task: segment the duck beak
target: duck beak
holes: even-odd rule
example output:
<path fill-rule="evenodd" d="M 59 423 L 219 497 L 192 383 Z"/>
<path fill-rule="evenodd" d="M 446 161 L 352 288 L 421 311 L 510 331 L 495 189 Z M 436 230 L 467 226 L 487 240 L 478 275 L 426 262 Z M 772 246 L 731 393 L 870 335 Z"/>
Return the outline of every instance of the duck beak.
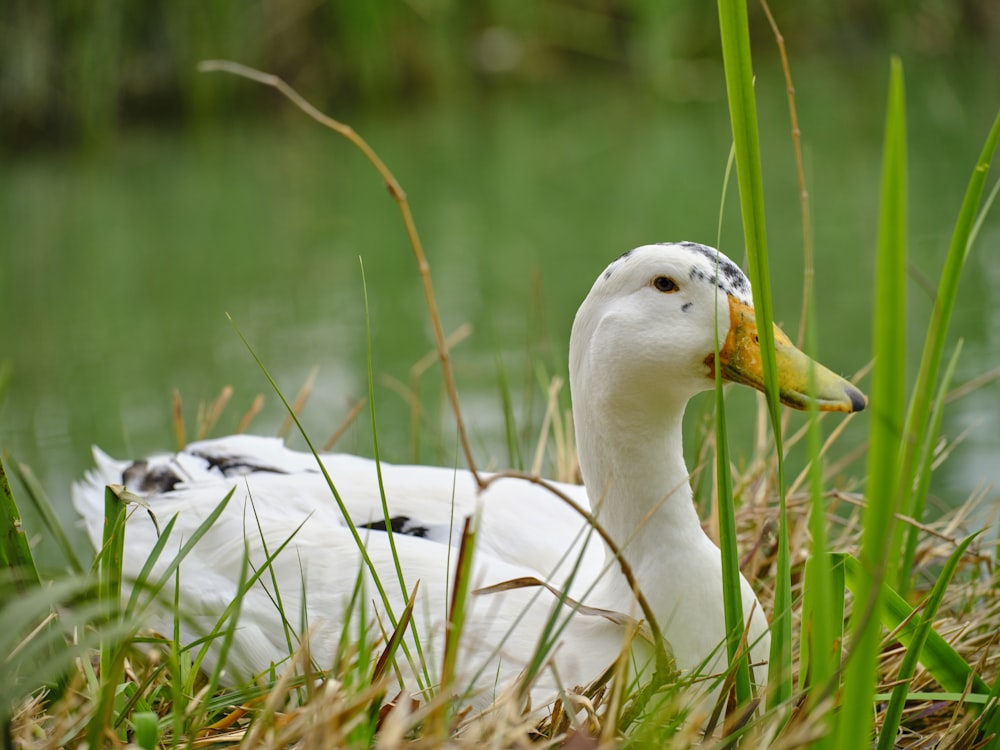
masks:
<path fill-rule="evenodd" d="M 868 402 L 865 395 L 848 381 L 813 360 L 797 349 L 783 332 L 775 325 L 774 331 L 779 393 L 781 403 L 804 411 L 814 397 L 818 410 L 827 411 L 854 412 L 863 410 Z M 758 338 L 758 331 L 753 308 L 729 296 L 730 326 L 727 337 L 719 354 L 722 377 L 726 380 L 747 385 L 761 391 L 765 391 L 762 361 Z M 714 352 L 706 361 L 714 377 Z M 814 379 L 813 398 L 809 389 L 810 369 Z"/>

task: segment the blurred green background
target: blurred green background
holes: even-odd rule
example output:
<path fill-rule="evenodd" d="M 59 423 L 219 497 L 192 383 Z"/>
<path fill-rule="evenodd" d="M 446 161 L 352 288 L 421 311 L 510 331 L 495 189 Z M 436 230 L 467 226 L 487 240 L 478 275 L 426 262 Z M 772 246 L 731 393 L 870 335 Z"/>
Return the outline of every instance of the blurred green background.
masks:
<path fill-rule="evenodd" d="M 289 397 L 320 366 L 305 424 L 321 443 L 368 388 L 362 260 L 370 305 L 376 406 L 384 459 L 455 463 L 456 452 L 435 369 L 418 383 L 424 414 L 419 449 L 409 438 L 409 407 L 399 385 L 433 345 L 415 266 L 394 205 L 370 165 L 345 140 L 316 126 L 270 90 L 229 76 L 195 72 L 199 59 L 228 58 L 280 74 L 323 110 L 351 124 L 370 141 L 406 188 L 431 262 L 446 331 L 471 322 L 474 333 L 454 351 L 460 391 L 481 459 L 503 466 L 519 463 L 506 446 L 501 392 L 506 388 L 526 447 L 543 416 L 539 380 L 565 372 L 566 342 L 574 311 L 600 269 L 624 250 L 646 242 L 685 239 L 717 244 L 739 261 L 743 244 L 734 185 L 721 224 L 719 215 L 730 137 L 714 4 L 697 2 L 451 2 L 447 0 L 125 3 L 112 0 L 7 1 L 0 10 L 0 354 L 13 369 L 0 411 L 0 447 L 33 467 L 69 519 L 68 484 L 88 466 L 92 442 L 119 456 L 171 448 L 170 396 L 182 392 L 190 434 L 197 405 L 232 383 L 235 397 L 217 430 L 230 431 L 258 392 L 269 396 L 255 429 L 273 433 L 284 413 L 224 314 L 231 313 Z M 813 214 L 821 360 L 848 375 L 867 363 L 884 92 L 890 53 L 902 55 L 908 80 L 911 198 L 910 358 L 916 363 L 937 276 L 968 176 L 1000 100 L 1000 6 L 995 2 L 838 3 L 813 1 L 774 5 L 792 59 Z M 751 5 L 776 315 L 794 335 L 801 297 L 801 225 L 784 82 L 772 33 L 758 5 Z M 966 341 L 959 379 L 963 382 L 1000 365 L 1000 219 L 988 218 L 964 279 L 952 331 Z M 934 485 L 939 503 L 952 506 L 1000 477 L 1000 391 L 995 383 L 956 403 L 945 429 L 963 440 Z M 371 434 L 364 416 L 338 447 L 370 455 Z M 844 445 L 864 439 L 867 415 L 859 416 Z M 734 407 L 749 415 L 752 398 L 733 392 Z M 746 453 L 746 436 L 736 436 L 734 455 Z"/>
<path fill-rule="evenodd" d="M 482 94 L 485 88 L 519 83 L 552 84 L 589 72 L 617 75 L 652 94 L 681 100 L 714 97 L 709 85 L 720 60 L 715 4 L 694 0 L 363 0 L 211 0 L 207 2 L 138 3 L 119 0 L 8 0 L 0 12 L 0 133 L 13 144 L 104 143 L 118 130 L 140 122 L 180 124 L 213 119 L 216 114 L 265 110 L 261 93 L 203 78 L 194 71 L 196 60 L 224 56 L 283 75 L 321 107 L 353 101 L 393 108 L 416 102 L 454 100 Z M 844 1 L 804 0 L 774 4 L 795 59 L 812 58 L 836 66 L 894 51 L 944 63 L 986 55 L 997 65 L 1000 9 L 993 0 Z M 758 2 L 748 3 L 760 61 L 776 57 L 771 32 Z"/>

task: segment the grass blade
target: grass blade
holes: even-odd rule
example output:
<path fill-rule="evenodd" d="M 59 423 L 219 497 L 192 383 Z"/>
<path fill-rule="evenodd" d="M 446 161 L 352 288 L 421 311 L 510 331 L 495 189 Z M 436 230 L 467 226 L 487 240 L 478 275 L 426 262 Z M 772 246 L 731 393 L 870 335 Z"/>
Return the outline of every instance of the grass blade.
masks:
<path fill-rule="evenodd" d="M 985 695 L 991 690 L 986 683 L 940 634 L 931 629 L 921 652 L 920 661 L 946 691 L 961 693 L 971 684 L 971 693 Z M 897 639 L 906 647 L 910 648 L 916 634 L 917 624 L 913 608 L 893 589 L 886 587 L 884 593 L 884 606 L 881 612 L 881 623 L 890 630 L 897 631 Z M 851 556 L 842 554 L 833 556 L 843 561 L 847 586 L 857 601 L 869 576 L 859 561 Z"/>
<path fill-rule="evenodd" d="M 107 614 L 105 604 L 93 596 L 94 580 L 86 576 L 72 576 L 21 590 L 17 594 L 0 598 L 0 675 L 0 731 L 7 727 L 11 712 L 24 698 L 43 686 L 54 688 L 49 697 L 54 702 L 60 698 L 63 681 L 77 658 L 91 651 L 98 643 L 98 632 L 102 635 Z M 0 569 L 0 590 L 10 590 L 16 585 L 8 580 L 17 573 Z"/>
<path fill-rule="evenodd" d="M 199 71 L 222 71 L 243 77 L 274 88 L 312 119 L 344 137 L 362 152 L 378 172 L 399 210 L 415 257 L 423 285 L 426 302 L 447 394 L 452 407 L 457 433 L 470 471 L 478 484 L 482 487 L 482 481 L 478 473 L 459 404 L 449 353 L 449 347 L 442 328 L 428 262 L 404 191 L 392 173 L 368 143 L 353 128 L 325 115 L 304 99 L 299 93 L 278 77 L 233 62 L 218 60 L 210 60 L 199 63 Z"/>
<path fill-rule="evenodd" d="M 897 507 L 899 489 L 897 468 L 903 424 L 905 383 L 906 173 L 906 135 L 903 69 L 898 58 L 893 58 L 890 71 L 876 265 L 874 344 L 875 355 L 870 406 L 872 412 L 860 566 L 849 630 L 850 650 L 844 676 L 842 707 L 839 716 L 838 747 L 852 749 L 869 744 L 873 726 L 872 705 L 875 685 L 886 562 L 891 559 L 890 541 Z"/>
<path fill-rule="evenodd" d="M 121 602 L 126 506 L 118 497 L 122 487 L 105 486 L 105 500 L 103 542 L 99 555 L 99 599 L 114 613 L 112 621 L 116 624 L 121 622 Z M 99 650 L 100 664 L 100 689 L 99 706 L 91 718 L 88 735 L 92 747 L 103 746 L 112 730 L 112 715 L 119 696 L 118 691 L 124 656 L 117 633 L 102 632 Z"/>
<path fill-rule="evenodd" d="M 899 724 L 907 698 L 908 688 L 915 671 L 938 609 L 951 582 L 963 554 L 976 535 L 970 535 L 958 545 L 949 557 L 936 582 L 923 608 L 896 680 L 885 715 L 878 743 L 877 750 L 891 750 L 895 745 Z"/>
<path fill-rule="evenodd" d="M 986 699 L 987 708 L 984 713 L 983 728 L 983 736 L 997 735 L 1000 730 L 1000 709 L 998 709 L 998 701 L 1000 701 L 1000 674 L 995 679 L 992 687 Z"/>
<path fill-rule="evenodd" d="M 11 380 L 13 369 L 9 361 L 8 360 L 0 361 L 0 405 L 2 405 L 8 391 Z"/>
<path fill-rule="evenodd" d="M 752 697 L 748 650 L 741 647 L 745 625 L 742 598 L 734 504 L 721 368 L 715 366 L 715 394 L 716 410 L 715 414 L 717 457 L 716 462 L 718 490 L 719 524 L 723 571 L 723 593 L 727 640 L 727 654 L 732 663 L 736 658 L 734 676 L 737 701 L 742 705 L 748 703 Z M 715 355 L 718 359 L 718 347 Z"/>
<path fill-rule="evenodd" d="M 160 730 L 158 716 L 154 713 L 149 711 L 135 712 L 132 719 L 135 743 L 141 750 L 155 750 L 158 746 L 160 738 Z"/>
<path fill-rule="evenodd" d="M 927 427 L 932 393 L 935 387 L 942 358 L 945 339 L 956 297 L 961 273 L 971 249 L 973 237 L 978 225 L 977 213 L 993 156 L 1000 138 L 1000 113 L 995 119 L 970 178 L 954 229 L 935 299 L 922 354 L 920 366 L 906 418 L 906 434 L 909 438 L 905 444 L 901 464 L 901 484 L 903 495 L 900 512 L 921 521 L 922 510 L 919 499 L 913 493 L 914 478 L 919 470 L 918 457 L 922 443 L 920 439 Z M 912 562 L 919 532 L 918 527 L 912 527 L 907 531 L 906 550 L 895 573 L 899 591 L 905 595 L 909 587 Z M 903 529 L 898 527 L 894 544 L 898 546 Z"/>
<path fill-rule="evenodd" d="M 731 662 L 741 652 L 740 645 L 744 625 L 735 511 L 730 463 L 723 385 L 719 363 L 719 346 L 715 346 L 715 396 L 716 478 L 720 543 L 722 558 L 724 611 L 726 617 L 727 655 Z M 731 674 L 736 687 L 737 701 L 744 703 L 750 700 L 751 691 L 748 653 L 738 660 Z M 717 245 L 721 245 L 721 235 L 726 196 L 735 159 L 735 146 L 730 151 L 724 178 L 720 206 Z M 716 328 L 720 324 L 716 317 Z"/>
<path fill-rule="evenodd" d="M 281 620 L 282 632 L 285 647 L 290 657 L 295 653 L 297 646 L 292 640 L 296 640 L 296 632 L 286 616 L 281 594 L 281 587 L 276 573 L 273 566 L 268 566 L 268 571 L 271 584 L 271 591 L 267 590 L 266 586 L 262 588 L 272 600 L 273 605 Z M 270 556 L 271 552 L 267 537 L 261 523 L 253 497 L 249 496 L 250 505 L 256 527 L 257 537 L 260 542 L 262 551 L 266 558 Z M 302 611 L 300 615 L 300 631 L 304 633 L 308 631 L 306 604 L 305 582 L 303 579 L 303 589 L 300 601 L 302 602 Z"/>
<path fill-rule="evenodd" d="M 446 698 L 451 695 L 458 667 L 458 657 L 469 601 L 476 536 L 474 518 L 466 517 L 462 531 L 447 622 L 445 632 L 444 654 L 441 672 L 439 692 L 441 696 Z M 439 700 L 434 705 L 428 720 L 433 732 L 444 739 L 448 734 L 447 709 L 450 705 L 447 700 Z"/>
<path fill-rule="evenodd" d="M 495 356 L 498 388 L 500 393 L 502 412 L 504 417 L 505 437 L 508 459 L 508 466 L 519 471 L 524 469 L 524 465 L 520 445 L 509 380 L 508 380 L 502 357 L 499 352 Z"/>
<path fill-rule="evenodd" d="M 119 500 L 118 493 L 120 489 L 108 485 L 105 489 L 105 506 L 103 544 L 100 554 L 99 579 L 99 596 L 114 611 L 119 610 L 121 601 L 124 541 L 125 504 Z M 109 673 L 113 657 L 108 643 L 102 643 L 101 654 L 102 678 Z"/>
<path fill-rule="evenodd" d="M 29 467 L 23 464 L 15 464 L 14 468 L 18 478 L 26 489 L 28 498 L 51 537 L 57 544 L 70 566 L 73 572 L 81 574 L 85 571 L 79 560 L 52 504 L 39 481 Z"/>
<path fill-rule="evenodd" d="M 844 598 L 833 593 L 845 591 L 843 565 L 837 564 L 836 557 L 826 554 L 824 559 L 815 553 L 806 560 L 802 603 L 801 636 L 800 690 L 813 689 L 815 701 L 820 698 L 823 691 L 835 677 L 840 664 L 840 645 L 843 633 Z"/>
<path fill-rule="evenodd" d="M 367 284 L 364 271 L 364 264 L 359 260 L 361 270 L 365 312 L 366 353 L 368 390 L 368 399 L 374 458 L 383 520 L 401 596 L 407 601 L 408 591 L 402 564 L 398 553 L 384 484 L 375 409 L 374 374 L 372 359 L 370 315 Z M 417 659 L 423 669 L 425 684 L 432 684 L 419 633 L 416 628 L 412 632 Z M 394 631 L 400 629 L 400 623 L 390 611 L 390 617 Z M 374 568 L 372 574 L 380 591 L 382 585 Z M 404 654 L 412 661 L 407 645 L 402 642 Z M 414 671 L 419 681 L 419 671 Z M 388 600 L 385 607 L 389 609 Z"/>
<path fill-rule="evenodd" d="M 23 592 L 39 584 L 40 580 L 28 542 L 21 525 L 20 515 L 1 459 L 0 461 L 0 529 L 2 533 L 0 540 L 0 571 L 11 572 L 10 576 L 5 575 L 0 580 L 9 581 L 11 588 Z M 7 601 L 9 596 L 13 596 L 13 592 L 4 591 L 8 586 L 2 586 L 0 590 L 4 595 L 2 600 Z"/>
<path fill-rule="evenodd" d="M 175 514 L 158 536 L 133 584 L 129 597 L 124 609 L 125 617 L 130 618 L 136 611 L 139 597 L 142 591 L 146 590 L 148 580 L 156 563 L 159 559 L 179 518 Z"/>
<path fill-rule="evenodd" d="M 221 642 L 217 659 L 214 668 L 208 676 L 207 696 L 214 694 L 221 681 L 226 667 L 228 654 L 234 641 L 245 596 L 250 589 L 257 581 L 266 569 L 270 569 L 274 556 L 280 553 L 296 534 L 297 528 L 293 533 L 267 561 L 260 569 L 250 576 L 251 569 L 249 543 L 244 538 L 244 551 L 241 563 L 236 594 L 233 601 L 220 619 L 205 645 L 204 654 L 210 644 L 221 634 Z M 205 716 L 207 720 L 207 704 L 201 703 L 206 710 Z"/>
<path fill-rule="evenodd" d="M 808 411 L 807 450 L 810 458 L 809 475 L 810 510 L 808 524 L 812 541 L 812 553 L 806 564 L 807 585 L 803 592 L 801 655 L 808 663 L 800 665 L 800 682 L 808 681 L 808 705 L 815 708 L 836 689 L 840 679 L 845 613 L 843 566 L 834 566 L 829 553 L 826 507 L 823 485 L 822 437 L 816 403 L 811 400 Z M 811 274 L 804 295 L 806 318 L 803 322 L 808 353 L 815 358 L 817 348 Z M 834 715 L 827 713 L 820 718 L 824 734 L 815 742 L 816 750 L 825 750 L 834 746 L 836 738 L 832 730 L 835 720 Z M 815 368 L 810 366 L 809 379 L 810 394 L 815 392 Z"/>
<path fill-rule="evenodd" d="M 140 585 L 150 593 L 150 600 L 156 597 L 162 589 L 171 579 L 183 560 L 187 557 L 191 550 L 208 531 L 222 513 L 233 496 L 235 489 L 235 485 L 196 529 L 194 533 L 188 538 L 175 556 L 168 564 L 156 582 L 151 586 L 145 586 L 145 580 L 136 581 Z M 163 549 L 158 544 L 154 549 Z"/>
<path fill-rule="evenodd" d="M 418 580 L 415 584 L 407 599 L 407 604 L 400 616 L 399 623 L 387 640 L 387 644 L 376 662 L 372 672 L 371 684 L 377 684 L 383 677 L 388 667 L 392 662 L 410 624 L 420 581 Z"/>
<path fill-rule="evenodd" d="M 922 519 L 930 487 L 930 483 L 935 456 L 935 449 L 941 429 L 944 413 L 944 406 L 962 348 L 962 341 L 959 340 L 947 366 L 931 410 L 929 422 L 921 442 L 921 453 L 911 499 L 910 517 L 918 520 Z M 914 525 L 906 534 L 900 570 L 898 591 L 905 596 L 909 590 L 914 573 L 913 568 L 919 537 L 919 529 Z"/>
<path fill-rule="evenodd" d="M 734 143 L 744 236 L 749 262 L 749 271 L 764 372 L 768 408 L 776 449 L 779 498 L 779 520 L 777 564 L 769 673 L 770 697 L 772 706 L 784 703 L 792 693 L 791 580 L 785 502 L 783 458 L 769 273 L 768 266 L 762 176 L 746 3 L 741 0 L 719 0 L 720 29 L 729 107 Z M 736 543 L 724 541 L 724 546 Z"/>
<path fill-rule="evenodd" d="M 369 571 L 393 628 L 398 625 L 398 619 L 393 612 L 391 603 L 373 562 L 353 520 L 325 465 L 321 459 L 311 439 L 274 379 L 243 333 L 230 317 L 230 321 L 244 345 L 293 420 L 299 433 L 303 438 L 332 494 L 333 498 L 359 552 L 365 566 Z M 405 652 L 407 647 L 404 640 L 403 647 Z"/>

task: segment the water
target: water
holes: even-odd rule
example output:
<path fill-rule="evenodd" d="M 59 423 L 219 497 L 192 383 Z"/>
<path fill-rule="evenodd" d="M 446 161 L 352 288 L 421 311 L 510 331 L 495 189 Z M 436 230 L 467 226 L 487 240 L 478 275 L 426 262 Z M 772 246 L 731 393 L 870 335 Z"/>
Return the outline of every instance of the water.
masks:
<path fill-rule="evenodd" d="M 410 442 L 409 407 L 399 391 L 414 364 L 434 348 L 419 279 L 396 208 L 370 165 L 348 143 L 277 104 L 281 114 L 268 122 L 221 117 L 198 132 L 130 132 L 106 152 L 86 161 L 69 154 L 35 154 L 12 161 L 0 175 L 2 203 L 0 333 L 15 374 L 0 413 L 0 446 L 33 468 L 65 517 L 72 518 L 67 487 L 89 464 L 91 443 L 119 457 L 172 447 L 170 400 L 175 388 L 183 395 L 190 438 L 197 406 L 231 383 L 235 396 L 215 433 L 230 431 L 256 394 L 268 400 L 253 429 L 273 434 L 285 415 L 225 313 L 229 313 L 290 398 L 317 365 L 320 373 L 304 417 L 308 429 L 321 443 L 367 389 L 366 284 L 377 422 L 384 459 L 452 463 L 456 454 L 435 368 L 422 376 L 418 390 L 424 407 L 419 449 Z M 716 245 L 722 184 L 730 142 L 727 110 L 718 95 L 699 102 L 660 102 L 613 79 L 488 93 L 464 102 L 391 111 L 338 113 L 369 139 L 406 189 L 432 267 L 445 331 L 470 323 L 475 331 L 453 353 L 461 394 L 481 459 L 509 466 L 497 370 L 501 360 L 519 424 L 531 435 L 543 413 L 538 374 L 563 374 L 571 318 L 597 273 L 626 248 L 652 241 L 690 239 Z M 839 75 L 801 65 L 798 98 L 813 212 L 821 360 L 835 370 L 851 374 L 869 359 L 871 312 L 885 65 L 878 60 Z M 915 274 L 936 279 L 966 182 L 997 104 L 986 73 L 956 68 L 909 71 L 911 259 Z M 801 228 L 781 73 L 767 69 L 758 78 L 775 315 L 794 336 L 801 296 Z M 996 259 L 1000 220 L 986 222 L 955 312 L 952 336 L 966 339 L 960 381 L 1000 365 L 1000 264 Z M 960 502 L 977 486 L 997 480 L 999 390 L 995 384 L 956 404 L 945 426 L 952 436 L 971 425 L 974 430 L 934 484 L 946 504 Z M 909 287 L 913 317 L 908 336 L 915 368 L 931 302 L 916 282 Z M 743 252 L 734 185 L 721 226 L 721 247 L 738 260 Z M 337 448 L 370 455 L 371 433 L 364 415 Z M 847 442 L 864 439 L 867 415 L 852 424 Z"/>

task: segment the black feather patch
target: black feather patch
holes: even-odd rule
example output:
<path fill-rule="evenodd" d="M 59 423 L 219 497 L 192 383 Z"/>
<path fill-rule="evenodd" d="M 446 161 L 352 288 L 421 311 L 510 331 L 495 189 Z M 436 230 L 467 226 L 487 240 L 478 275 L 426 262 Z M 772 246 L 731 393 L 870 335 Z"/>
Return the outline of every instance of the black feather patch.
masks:
<path fill-rule="evenodd" d="M 429 529 L 413 520 L 408 516 L 402 515 L 389 518 L 389 526 L 393 533 L 407 535 L 423 538 L 428 536 Z M 384 520 L 372 522 L 368 524 L 359 525 L 358 528 L 374 530 L 383 532 L 387 530 L 386 522 Z"/>
<path fill-rule="evenodd" d="M 246 457 L 199 453 L 193 450 L 192 454 L 206 461 L 208 468 L 218 470 L 225 478 L 242 476 L 250 473 L 261 472 L 281 474 L 287 474 L 288 472 L 272 466 L 268 466 L 251 463 Z"/>
<path fill-rule="evenodd" d="M 133 463 L 122 472 L 122 484 L 132 491 L 144 493 L 155 493 L 160 494 L 172 491 L 183 480 L 167 466 L 161 466 L 150 469 L 147 460 L 140 460 Z"/>

